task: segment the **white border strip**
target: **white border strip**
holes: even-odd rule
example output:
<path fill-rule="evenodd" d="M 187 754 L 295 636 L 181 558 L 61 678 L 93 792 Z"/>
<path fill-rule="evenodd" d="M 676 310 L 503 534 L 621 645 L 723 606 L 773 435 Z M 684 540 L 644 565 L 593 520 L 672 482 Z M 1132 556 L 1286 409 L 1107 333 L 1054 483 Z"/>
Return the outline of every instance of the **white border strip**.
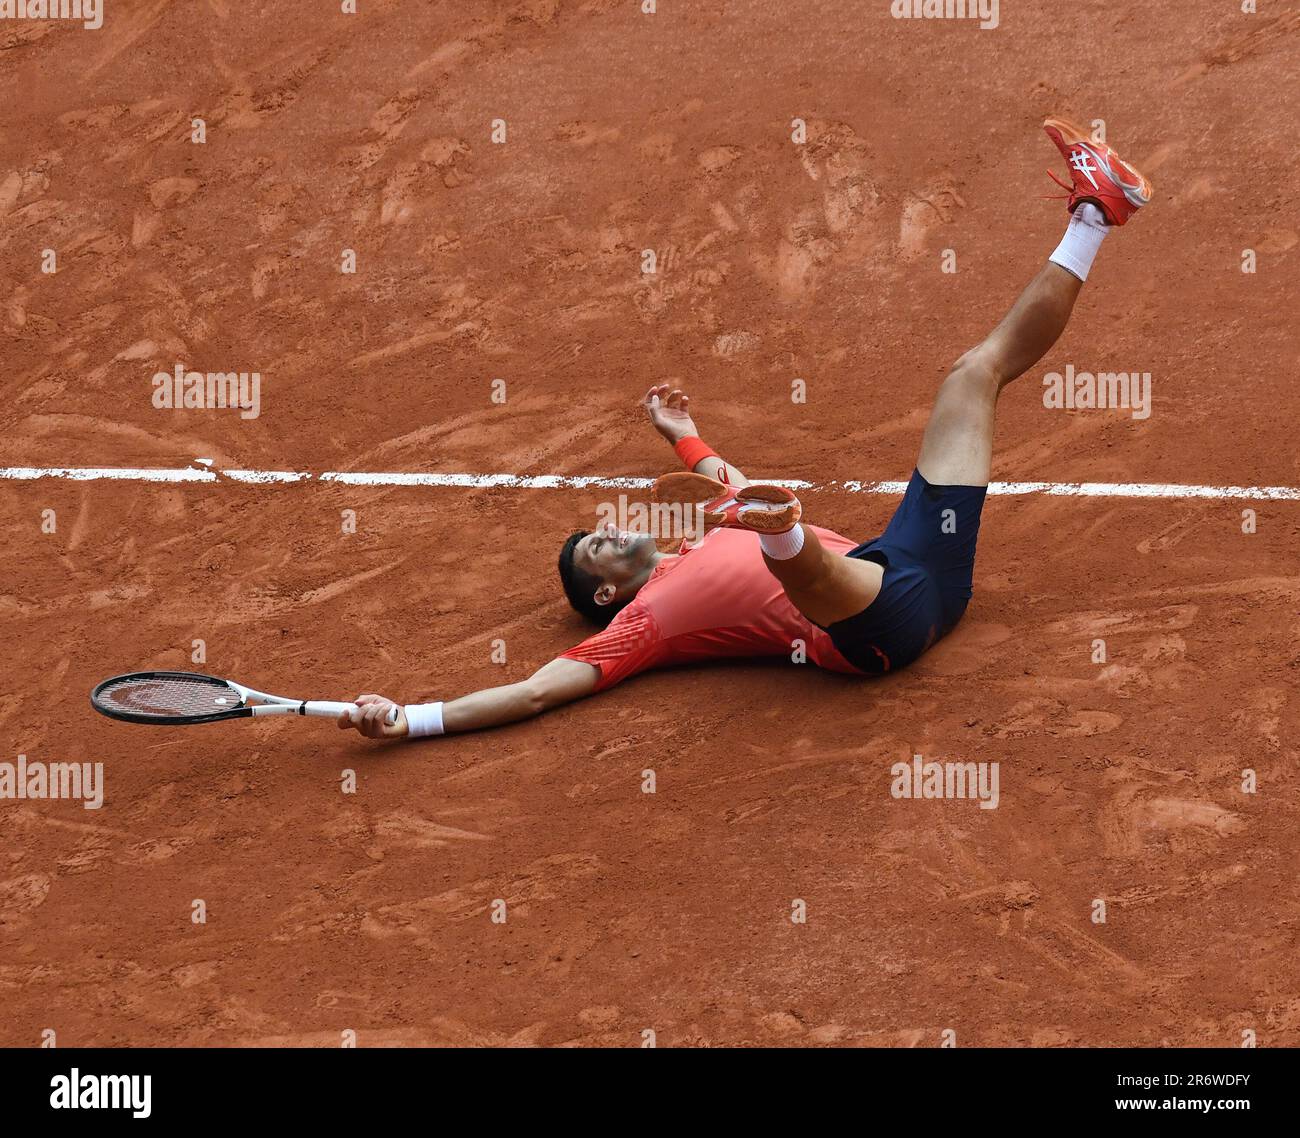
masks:
<path fill-rule="evenodd" d="M 654 481 L 650 478 L 552 475 L 386 472 L 326 472 L 316 475 L 306 472 L 212 468 L 196 466 L 171 469 L 130 468 L 20 467 L 0 468 L 0 480 L 23 481 L 54 479 L 83 482 L 100 480 L 163 483 L 213 483 L 225 480 L 253 484 L 279 484 L 315 481 L 361 486 L 412 486 L 482 489 L 648 489 Z M 1008 496 L 1037 495 L 1102 498 L 1300 501 L 1300 488 L 1280 486 L 1252 487 L 1149 483 L 1110 483 L 992 482 L 988 488 L 989 495 Z M 908 483 L 900 481 L 867 482 L 852 480 L 815 483 L 801 480 L 769 480 L 796 490 L 833 491 L 861 494 L 902 494 Z"/>

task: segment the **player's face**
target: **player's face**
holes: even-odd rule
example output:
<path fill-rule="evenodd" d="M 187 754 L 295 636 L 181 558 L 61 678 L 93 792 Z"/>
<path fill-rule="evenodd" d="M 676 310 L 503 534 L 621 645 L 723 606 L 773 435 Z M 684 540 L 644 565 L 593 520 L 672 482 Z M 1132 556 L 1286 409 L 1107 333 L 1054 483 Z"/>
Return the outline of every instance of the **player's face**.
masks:
<path fill-rule="evenodd" d="M 575 550 L 575 564 L 607 583 L 617 586 L 636 577 L 653 558 L 656 548 L 653 538 L 646 534 L 637 534 L 619 530 L 611 524 L 606 524 L 584 537 Z"/>

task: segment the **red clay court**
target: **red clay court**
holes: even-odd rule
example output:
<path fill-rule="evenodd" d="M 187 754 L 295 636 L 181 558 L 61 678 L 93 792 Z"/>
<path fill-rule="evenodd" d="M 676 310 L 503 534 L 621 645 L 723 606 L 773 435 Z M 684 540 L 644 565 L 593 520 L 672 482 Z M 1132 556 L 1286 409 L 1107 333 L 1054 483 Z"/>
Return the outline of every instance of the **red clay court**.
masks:
<path fill-rule="evenodd" d="M 555 579 L 557 546 L 611 492 L 598 486 L 364 485 L 323 473 L 653 477 L 674 463 L 635 405 L 653 381 L 686 386 L 708 441 L 753 477 L 806 479 L 805 517 L 861 541 L 880 532 L 898 498 L 842 485 L 908 478 L 935 388 L 956 357 L 987 333 L 1058 240 L 1067 218 L 1044 171 L 1061 165 L 1039 124 L 1051 112 L 1098 119 L 1156 185 L 1153 204 L 1106 243 L 1064 339 L 1001 399 L 994 478 L 1007 481 L 1297 488 L 1297 362 L 1300 15 L 1280 4 L 1002 0 L 1000 24 L 892 18 L 888 1 L 661 0 L 654 16 L 623 0 L 338 6 L 121 0 L 98 32 L 40 22 L 0 23 L 0 349 L 3 353 L 3 761 L 103 762 L 105 802 L 0 801 L 0 1045 L 32 1047 L 52 1028 L 62 1045 L 333 1045 L 351 1028 L 362 1044 L 642 1045 L 851 1045 L 1085 1045 L 1300 1045 L 1296 882 L 1300 500 L 993 493 L 985 507 L 973 602 L 960 628 L 912 668 L 876 682 L 763 663 L 655 673 L 513 729 L 383 747 L 318 722 L 239 723 L 155 731 L 95 717 L 86 694 L 105 675 L 155 667 L 207 671 L 288 695 L 437 699 L 521 677 L 588 634 Z M 912 758 L 1001 764 L 1001 805 L 891 799 L 889 766 Z M 261 412 L 155 409 L 149 377 L 176 366 L 261 374 Z M 1152 414 L 1044 408 L 1041 377 L 1065 369 L 1151 372 Z M 194 468 L 194 481 L 147 481 L 101 472 Z M 227 470 L 300 472 L 294 481 L 247 482 Z"/>

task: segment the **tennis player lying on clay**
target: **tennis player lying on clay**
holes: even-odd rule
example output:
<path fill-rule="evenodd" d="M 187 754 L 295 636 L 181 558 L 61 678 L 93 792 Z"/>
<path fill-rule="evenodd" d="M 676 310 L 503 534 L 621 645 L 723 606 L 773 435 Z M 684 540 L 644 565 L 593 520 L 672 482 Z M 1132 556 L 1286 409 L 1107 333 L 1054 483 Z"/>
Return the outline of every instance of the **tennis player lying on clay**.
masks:
<path fill-rule="evenodd" d="M 1069 163 L 1073 184 L 1067 197 L 1070 221 L 1063 241 L 989 337 L 959 359 L 939 390 L 906 493 L 882 536 L 862 544 L 801 520 L 801 504 L 788 488 L 752 484 L 700 440 L 685 393 L 657 385 L 643 399 L 650 419 L 688 469 L 657 480 L 656 501 L 702 509 L 704 538 L 674 554 L 660 552 L 651 535 L 621 532 L 611 526 L 570 536 L 560 552 L 559 573 L 570 604 L 603 629 L 518 683 L 486 689 L 448 701 L 405 706 L 391 725 L 384 720 L 394 702 L 373 693 L 356 697 L 357 711 L 341 716 L 338 725 L 377 739 L 457 733 L 518 721 L 601 691 L 649 668 L 708 659 L 761 656 L 793 658 L 800 642 L 813 663 L 841 673 L 878 674 L 897 670 L 916 660 L 957 624 L 972 595 L 973 570 L 981 512 L 989 482 L 996 405 L 1001 389 L 1036 363 L 1062 334 L 1102 239 L 1150 200 L 1150 184 L 1111 150 L 1065 120 L 1049 118 L 1043 127 Z"/>

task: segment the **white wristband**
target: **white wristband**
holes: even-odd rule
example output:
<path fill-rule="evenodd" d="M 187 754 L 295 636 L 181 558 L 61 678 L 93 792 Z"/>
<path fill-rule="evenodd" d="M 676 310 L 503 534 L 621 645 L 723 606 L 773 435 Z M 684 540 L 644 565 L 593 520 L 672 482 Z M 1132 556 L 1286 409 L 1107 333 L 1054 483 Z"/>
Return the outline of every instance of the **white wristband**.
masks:
<path fill-rule="evenodd" d="M 428 704 L 406 705 L 404 709 L 407 718 L 409 737 L 437 736 L 445 733 L 443 721 L 443 701 Z"/>

